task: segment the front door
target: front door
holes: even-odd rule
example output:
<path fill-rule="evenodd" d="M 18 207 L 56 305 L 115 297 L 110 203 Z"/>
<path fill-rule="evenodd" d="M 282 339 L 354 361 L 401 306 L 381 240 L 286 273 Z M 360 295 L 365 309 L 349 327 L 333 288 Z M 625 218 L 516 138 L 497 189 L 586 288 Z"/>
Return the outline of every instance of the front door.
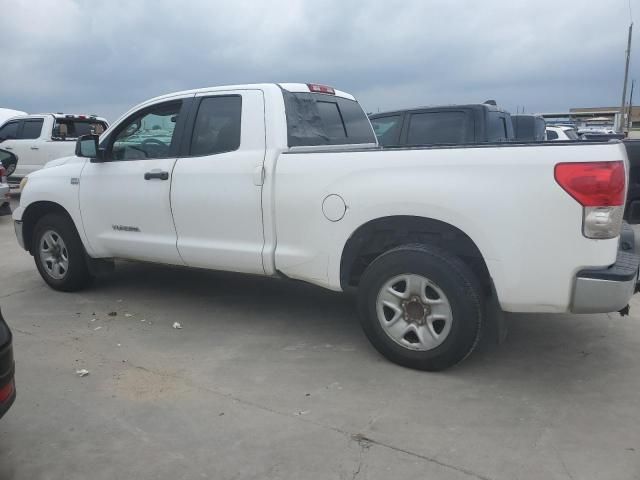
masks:
<path fill-rule="evenodd" d="M 171 213 L 170 197 L 172 173 L 176 161 L 181 129 L 186 117 L 188 98 L 179 98 L 146 106 L 123 121 L 101 142 L 100 148 L 104 150 L 105 162 L 87 162 L 81 173 L 80 184 L 80 203 L 83 225 L 95 256 L 127 258 L 174 264 L 183 264 L 176 246 L 177 236 Z"/>
<path fill-rule="evenodd" d="M 202 93 L 194 97 L 194 114 L 187 128 L 182 152 L 175 166 L 172 189 L 172 205 L 178 238 L 178 249 L 186 264 L 191 266 L 239 272 L 263 274 L 262 251 L 264 244 L 261 197 L 263 178 L 262 171 L 265 152 L 265 122 L 263 93 L 259 90 L 241 90 L 237 91 Z"/>

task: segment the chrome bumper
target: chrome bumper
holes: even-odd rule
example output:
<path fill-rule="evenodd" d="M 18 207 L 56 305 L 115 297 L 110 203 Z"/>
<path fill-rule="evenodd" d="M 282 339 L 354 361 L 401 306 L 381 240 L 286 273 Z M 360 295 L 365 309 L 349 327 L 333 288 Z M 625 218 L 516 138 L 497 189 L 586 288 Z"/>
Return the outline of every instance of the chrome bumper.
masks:
<path fill-rule="evenodd" d="M 23 232 L 23 222 L 21 221 L 15 220 L 14 223 L 14 227 L 17 240 L 18 244 L 24 249 L 26 250 L 24 241 Z"/>
<path fill-rule="evenodd" d="M 574 313 L 606 313 L 619 311 L 625 308 L 636 291 L 636 286 L 638 282 L 638 275 L 640 264 L 640 257 L 634 253 L 627 251 L 620 250 L 615 264 L 607 268 L 581 270 L 577 275 L 574 284 L 573 296 L 570 310 Z"/>

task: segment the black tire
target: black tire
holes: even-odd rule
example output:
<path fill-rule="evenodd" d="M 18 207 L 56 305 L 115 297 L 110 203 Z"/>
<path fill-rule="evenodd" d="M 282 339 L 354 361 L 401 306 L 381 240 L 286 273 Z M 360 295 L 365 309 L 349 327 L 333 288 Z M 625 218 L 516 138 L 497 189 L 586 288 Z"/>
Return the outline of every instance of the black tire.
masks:
<path fill-rule="evenodd" d="M 368 266 L 361 278 L 358 293 L 358 304 L 361 323 L 366 335 L 375 348 L 390 361 L 410 368 L 431 371 L 439 371 L 450 367 L 464 360 L 475 348 L 480 338 L 483 322 L 483 300 L 481 284 L 468 266 L 457 257 L 444 249 L 430 245 L 412 244 L 395 248 L 381 255 Z M 419 275 L 432 281 L 446 296 L 451 312 L 451 324 L 447 334 L 440 344 L 429 350 L 418 351 L 405 347 L 386 333 L 378 317 L 377 306 L 378 294 L 385 284 L 395 277 L 406 274 Z"/>
<path fill-rule="evenodd" d="M 69 292 L 81 290 L 89 285 L 94 278 L 89 271 L 86 259 L 86 255 L 83 244 L 71 219 L 66 214 L 52 213 L 42 217 L 35 225 L 31 248 L 37 268 L 44 281 L 55 290 Z M 54 278 L 49 272 L 43 261 L 40 251 L 40 247 L 43 236 L 49 232 L 53 232 L 62 239 L 66 248 L 67 268 L 61 278 Z"/>

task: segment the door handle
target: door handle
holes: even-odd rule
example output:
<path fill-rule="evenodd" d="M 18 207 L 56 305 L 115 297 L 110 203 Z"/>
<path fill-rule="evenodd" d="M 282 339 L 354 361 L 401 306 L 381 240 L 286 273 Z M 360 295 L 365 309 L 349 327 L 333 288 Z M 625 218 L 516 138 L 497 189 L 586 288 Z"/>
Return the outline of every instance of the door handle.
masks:
<path fill-rule="evenodd" d="M 7 150 L 13 150 L 13 147 L 7 146 L 3 147 L 1 147 Z"/>
<path fill-rule="evenodd" d="M 169 178 L 169 173 L 165 171 L 152 171 L 150 172 L 146 172 L 144 175 L 144 179 L 147 180 L 155 179 L 164 180 L 168 180 Z"/>
<path fill-rule="evenodd" d="M 35 146 L 30 147 L 31 150 L 39 150 L 39 147 Z"/>

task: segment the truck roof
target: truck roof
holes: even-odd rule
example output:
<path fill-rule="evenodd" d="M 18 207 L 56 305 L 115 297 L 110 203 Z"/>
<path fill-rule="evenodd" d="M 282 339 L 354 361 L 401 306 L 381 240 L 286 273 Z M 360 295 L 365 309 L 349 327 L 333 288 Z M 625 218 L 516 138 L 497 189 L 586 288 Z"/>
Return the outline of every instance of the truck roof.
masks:
<path fill-rule="evenodd" d="M 324 85 L 309 83 L 258 83 L 256 84 L 246 84 L 230 85 L 206 87 L 181 91 L 174 92 L 152 98 L 142 103 L 152 103 L 163 99 L 181 95 L 230 90 L 265 89 L 277 88 L 296 93 L 329 93 L 311 89 L 314 87 L 319 87 L 331 90 L 329 94 L 352 100 L 356 100 L 353 96 L 345 92 Z"/>
<path fill-rule="evenodd" d="M 483 103 L 484 104 L 461 104 L 435 105 L 394 110 L 375 113 L 368 115 L 372 118 L 397 114 L 402 114 L 408 112 L 431 110 L 445 110 L 449 109 L 453 110 L 460 109 L 484 110 L 508 113 L 506 110 L 497 106 Z"/>

